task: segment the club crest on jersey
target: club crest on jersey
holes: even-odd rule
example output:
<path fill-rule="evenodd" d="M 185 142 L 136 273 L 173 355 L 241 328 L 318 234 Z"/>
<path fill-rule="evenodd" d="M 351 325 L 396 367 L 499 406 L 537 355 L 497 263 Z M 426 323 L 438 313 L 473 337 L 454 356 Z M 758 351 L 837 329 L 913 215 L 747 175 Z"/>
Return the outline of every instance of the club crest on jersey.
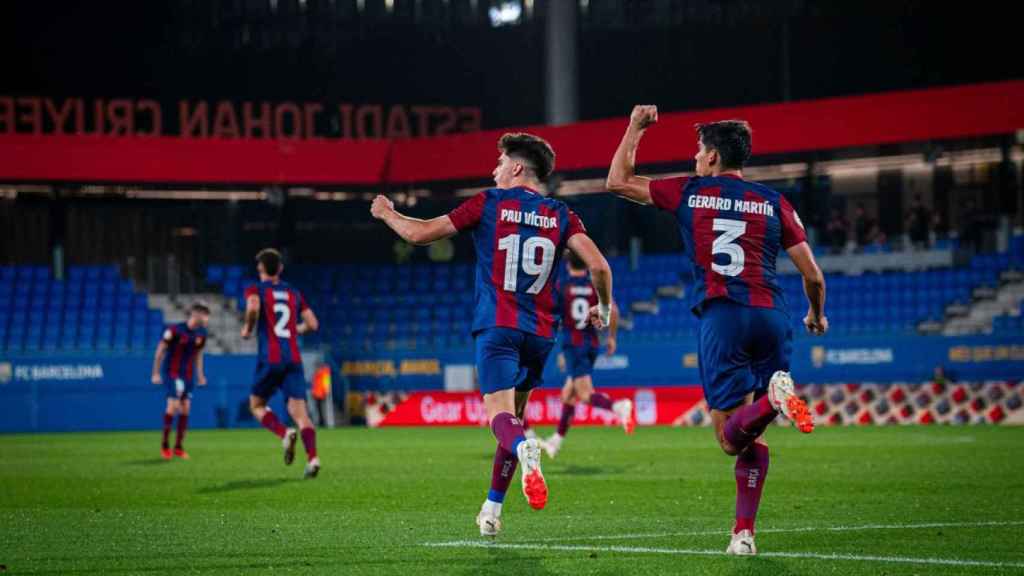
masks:
<path fill-rule="evenodd" d="M 541 215 L 535 212 L 523 212 L 519 210 L 505 209 L 501 209 L 500 217 L 500 221 L 505 222 L 520 224 L 543 229 L 553 229 L 558 227 L 558 222 L 557 217 Z"/>

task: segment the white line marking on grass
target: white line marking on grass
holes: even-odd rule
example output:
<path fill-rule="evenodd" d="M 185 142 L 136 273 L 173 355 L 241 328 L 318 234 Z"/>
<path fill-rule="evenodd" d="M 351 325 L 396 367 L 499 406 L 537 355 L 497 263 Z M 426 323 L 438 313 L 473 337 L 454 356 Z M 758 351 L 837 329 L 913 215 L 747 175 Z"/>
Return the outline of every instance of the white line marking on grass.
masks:
<path fill-rule="evenodd" d="M 759 534 L 770 533 L 838 532 L 878 530 L 895 530 L 941 528 L 1003 527 L 1024 525 L 1024 521 L 985 521 L 981 522 L 944 522 L 905 524 L 879 524 L 784 528 L 765 528 L 756 530 Z M 613 535 L 602 535 L 553 537 L 544 539 L 534 539 L 514 540 L 513 543 L 541 543 L 557 541 L 598 540 L 616 540 L 662 538 L 670 537 L 728 535 L 732 532 L 728 530 L 707 530 L 701 531 L 646 533 L 633 533 Z"/>
<path fill-rule="evenodd" d="M 496 543 L 481 541 L 463 540 L 450 542 L 426 543 L 422 546 L 433 547 L 504 549 L 570 552 L 605 552 L 643 554 L 692 555 L 699 556 L 727 556 L 722 550 L 610 546 Z M 958 566 L 969 567 L 1024 568 L 1024 563 L 940 558 L 917 558 L 913 557 L 840 554 L 826 554 L 803 552 L 763 552 L 758 556 L 769 557 L 827 560 L 835 560 L 892 563 Z"/>

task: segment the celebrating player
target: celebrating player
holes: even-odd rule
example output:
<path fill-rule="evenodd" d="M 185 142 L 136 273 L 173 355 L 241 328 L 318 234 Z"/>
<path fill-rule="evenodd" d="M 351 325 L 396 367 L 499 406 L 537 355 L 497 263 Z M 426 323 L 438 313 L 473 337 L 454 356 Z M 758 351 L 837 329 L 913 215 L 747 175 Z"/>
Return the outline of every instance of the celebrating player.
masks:
<path fill-rule="evenodd" d="M 588 314 L 591 307 L 597 303 L 597 296 L 584 263 L 576 254 L 571 252 L 567 255 L 568 261 L 567 269 L 557 286 L 562 314 L 562 358 L 568 370 L 568 375 L 561 393 L 562 411 L 557 431 L 545 441 L 543 446 L 549 457 L 554 458 L 559 451 L 573 419 L 577 401 L 614 412 L 627 434 L 632 434 L 635 424 L 632 413 L 632 400 L 622 399 L 613 403 L 606 394 L 594 391 L 591 374 L 599 352 L 600 344 L 598 332 L 588 321 Z M 615 354 L 618 317 L 617 306 L 613 306 L 606 344 L 606 354 L 610 356 Z"/>
<path fill-rule="evenodd" d="M 801 221 L 787 200 L 773 189 L 742 179 L 742 169 L 751 152 L 751 130 L 745 121 L 724 121 L 697 125 L 696 176 L 652 180 L 634 174 L 635 155 L 643 134 L 658 119 L 656 106 L 635 106 L 628 127 L 614 155 L 607 180 L 608 190 L 635 202 L 654 205 L 675 215 L 687 255 L 694 263 L 693 312 L 700 320 L 698 350 L 701 379 L 718 442 L 725 453 L 736 456 L 735 477 L 737 487 L 736 518 L 728 554 L 755 555 L 754 523 L 769 463 L 769 450 L 762 434 L 779 413 L 795 423 L 800 432 L 810 433 L 814 422 L 804 402 L 795 395 L 789 371 L 792 333 L 784 296 L 776 279 L 776 260 L 780 249 L 785 249 L 801 274 L 810 309 L 802 322 L 811 334 L 825 334 L 829 324 L 824 314 L 825 282 L 806 239 Z"/>
<path fill-rule="evenodd" d="M 259 282 L 245 289 L 246 306 L 244 323 L 241 333 L 242 339 L 248 339 L 255 330 L 258 335 L 258 361 L 250 398 L 250 409 L 253 415 L 263 426 L 282 439 L 285 465 L 293 463 L 297 436 L 300 434 L 307 456 L 304 478 L 315 478 L 321 467 L 316 448 L 315 429 L 308 414 L 306 399 L 306 386 L 298 343 L 298 335 L 318 330 L 318 320 L 299 291 L 281 280 L 283 265 L 280 253 L 273 249 L 264 249 L 256 255 Z M 299 433 L 293 428 L 286 428 L 266 403 L 278 389 L 282 389 L 287 399 L 287 411 L 299 429 Z M 296 323 L 300 315 L 302 322 Z"/>
<path fill-rule="evenodd" d="M 472 329 L 475 341 L 477 371 L 486 412 L 494 435 L 498 442 L 492 471 L 491 488 L 476 521 L 483 536 L 496 536 L 501 529 L 501 508 L 518 461 L 523 464 L 522 489 L 531 507 L 540 510 L 547 504 L 548 489 L 540 467 L 541 443 L 537 438 L 525 439 L 521 418 L 531 390 L 542 382 L 543 368 L 555 341 L 556 313 L 553 271 L 557 271 L 562 251 L 567 246 L 585 262 L 592 275 L 599 303 L 587 311 L 591 322 L 600 328 L 610 323 L 613 282 L 609 266 L 575 214 L 563 202 L 543 196 L 536 191 L 554 167 L 554 153 L 549 144 L 536 136 L 518 133 L 502 135 L 498 144 L 500 154 L 493 175 L 496 187 L 477 194 L 446 215 L 423 221 L 398 214 L 391 201 L 380 195 L 374 200 L 370 211 L 410 244 L 424 245 L 471 229 L 476 249 L 476 307 Z"/>
<path fill-rule="evenodd" d="M 166 461 L 173 457 L 168 442 L 174 416 L 178 415 L 176 438 L 173 455 L 182 459 L 190 459 L 183 446 L 188 423 L 192 395 L 197 374 L 200 387 L 207 385 L 203 362 L 203 350 L 207 337 L 206 327 L 209 319 L 210 310 L 203 302 L 195 302 L 190 309 L 188 319 L 184 322 L 167 326 L 155 351 L 151 380 L 154 385 L 164 384 L 167 399 L 163 422 L 161 455 Z"/>

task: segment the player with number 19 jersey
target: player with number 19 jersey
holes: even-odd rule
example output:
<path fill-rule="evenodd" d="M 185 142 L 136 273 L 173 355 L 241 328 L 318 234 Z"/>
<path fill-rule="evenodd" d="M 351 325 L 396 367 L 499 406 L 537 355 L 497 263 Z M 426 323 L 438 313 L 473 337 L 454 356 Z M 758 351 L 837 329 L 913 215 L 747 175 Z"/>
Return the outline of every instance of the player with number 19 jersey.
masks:
<path fill-rule="evenodd" d="M 545 363 L 553 345 L 558 322 L 557 298 L 555 282 L 561 255 L 570 236 L 587 233 L 581 220 L 561 201 L 545 197 L 525 187 L 508 189 L 488 189 L 469 199 L 448 215 L 458 231 L 472 230 L 476 256 L 476 300 L 472 330 L 477 339 L 477 363 L 482 393 L 489 394 L 508 386 L 504 384 L 514 379 L 516 389 L 530 389 L 540 385 Z M 524 372 L 506 373 L 518 367 L 487 361 L 489 342 L 512 339 L 521 350 Z M 480 334 L 491 327 L 504 330 Z M 509 334 L 508 329 L 521 334 Z"/>

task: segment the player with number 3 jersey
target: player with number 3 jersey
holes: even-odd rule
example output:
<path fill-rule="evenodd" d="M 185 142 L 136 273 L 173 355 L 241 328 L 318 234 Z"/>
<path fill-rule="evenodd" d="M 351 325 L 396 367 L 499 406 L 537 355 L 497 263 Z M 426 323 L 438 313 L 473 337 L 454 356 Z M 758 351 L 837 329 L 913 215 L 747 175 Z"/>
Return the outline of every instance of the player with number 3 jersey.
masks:
<path fill-rule="evenodd" d="M 488 496 L 476 520 L 482 535 L 495 537 L 501 530 L 501 507 L 518 462 L 522 464 L 522 490 L 532 508 L 541 510 L 548 500 L 548 489 L 540 468 L 541 441 L 525 437 L 521 417 L 531 390 L 541 384 L 544 365 L 553 347 L 558 315 L 555 281 L 562 253 L 567 248 L 579 256 L 590 271 L 598 303 L 588 310 L 588 318 L 599 330 L 610 322 L 612 298 L 612 278 L 608 263 L 585 231 L 580 219 L 562 202 L 539 194 L 540 184 L 554 169 L 554 152 L 546 141 L 530 134 L 505 134 L 499 139 L 499 162 L 493 173 L 496 187 L 478 193 L 448 214 L 428 220 L 413 219 L 397 212 L 390 200 L 378 195 L 370 212 L 410 243 L 424 245 L 463 231 L 472 233 L 476 255 L 476 301 L 472 331 L 474 336 L 478 379 L 492 431 L 498 442 Z"/>
<path fill-rule="evenodd" d="M 803 324 L 811 334 L 823 334 L 829 326 L 824 314 L 825 284 L 795 210 L 784 197 L 772 188 L 743 179 L 742 168 L 751 155 L 751 131 L 747 122 L 732 120 L 697 125 L 696 176 L 655 180 L 634 175 L 636 150 L 645 131 L 658 121 L 655 106 L 635 106 L 629 125 L 612 161 L 607 182 L 608 190 L 641 204 L 651 204 L 672 214 L 677 221 L 685 252 L 693 264 L 692 311 L 699 318 L 698 351 L 701 379 L 717 439 L 725 454 L 736 456 L 735 475 L 737 490 L 735 523 L 727 554 L 755 555 L 754 522 L 768 468 L 768 447 L 762 434 L 780 412 L 804 433 L 813 431 L 813 419 L 804 402 L 795 393 L 789 370 L 792 336 L 788 311 L 776 277 L 776 260 L 781 249 L 786 251 L 803 277 L 809 308 Z"/>
<path fill-rule="evenodd" d="M 284 450 L 284 463 L 289 466 L 293 461 L 296 442 L 300 434 L 307 454 L 307 463 L 304 474 L 306 478 L 315 478 L 320 470 L 320 463 L 316 450 L 315 431 L 306 406 L 306 385 L 299 348 L 298 336 L 319 329 L 318 320 L 298 290 L 281 280 L 283 265 L 280 253 L 272 249 L 264 249 L 256 257 L 260 282 L 249 286 L 245 289 L 246 307 L 244 325 L 240 334 L 245 340 L 255 332 L 258 338 L 258 359 L 250 399 L 250 409 L 255 419 L 281 439 Z M 267 405 L 269 399 L 280 388 L 286 396 L 288 412 L 299 429 L 285 427 Z"/>

